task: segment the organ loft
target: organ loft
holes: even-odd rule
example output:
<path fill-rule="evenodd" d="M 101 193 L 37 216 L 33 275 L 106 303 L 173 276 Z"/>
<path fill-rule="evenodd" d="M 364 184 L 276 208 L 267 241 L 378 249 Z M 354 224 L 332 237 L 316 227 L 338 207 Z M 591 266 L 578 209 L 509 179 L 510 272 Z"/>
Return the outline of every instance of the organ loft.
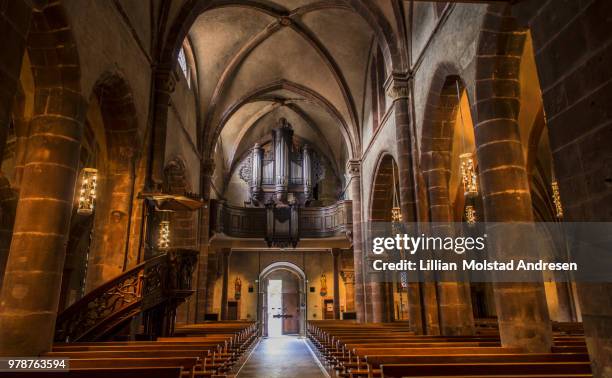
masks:
<path fill-rule="evenodd" d="M 611 107 L 612 89 L 612 4 L 606 0 L 427 1 L 423 0 L 148 0 L 0 0 L 0 284 L 0 375 L 10 377 L 408 377 L 612 377 L 612 250 L 608 236 L 612 231 Z M 383 241 L 421 237 L 431 243 L 409 251 Z M 479 267 L 530 266 L 529 272 Z M 444 254 L 444 239 L 455 245 Z"/>

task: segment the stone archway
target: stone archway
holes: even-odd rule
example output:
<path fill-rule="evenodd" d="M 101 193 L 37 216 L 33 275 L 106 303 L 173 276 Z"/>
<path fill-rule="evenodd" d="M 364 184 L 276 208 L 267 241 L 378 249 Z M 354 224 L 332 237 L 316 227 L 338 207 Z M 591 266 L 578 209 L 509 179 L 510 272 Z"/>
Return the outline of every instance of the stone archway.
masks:
<path fill-rule="evenodd" d="M 372 189 L 369 207 L 369 221 L 387 223 L 391 222 L 391 210 L 394 205 L 393 202 L 394 190 L 399 197 L 399 190 L 398 168 L 394 158 L 389 154 L 383 152 L 379 158 L 376 166 L 376 170 L 373 176 Z M 389 275 L 383 278 L 381 273 L 368 272 L 370 273 L 364 277 L 366 289 L 365 304 L 368 322 L 380 323 L 381 322 L 391 322 L 394 318 L 394 291 L 392 277 Z M 375 274 L 378 278 L 373 278 Z M 399 198 L 395 199 L 399 202 Z"/>
<path fill-rule="evenodd" d="M 300 337 L 304 336 L 306 331 L 307 290 L 307 278 L 303 270 L 295 264 L 288 262 L 274 262 L 261 270 L 258 280 L 258 314 L 262 328 L 263 336 L 268 336 L 269 309 L 267 296 L 268 292 L 268 280 L 280 272 L 287 272 L 297 279 L 297 302 L 299 318 L 298 323 Z"/>

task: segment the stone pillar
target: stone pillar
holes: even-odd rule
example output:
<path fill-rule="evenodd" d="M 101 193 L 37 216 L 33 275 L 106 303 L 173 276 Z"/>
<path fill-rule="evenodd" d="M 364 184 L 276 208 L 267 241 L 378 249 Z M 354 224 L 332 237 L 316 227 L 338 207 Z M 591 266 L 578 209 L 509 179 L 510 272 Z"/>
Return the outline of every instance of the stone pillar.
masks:
<path fill-rule="evenodd" d="M 205 303 L 205 314 L 209 314 L 213 313 L 214 309 L 214 294 L 215 284 L 218 277 L 218 258 L 219 254 L 213 250 L 209 250 L 209 254 L 207 274 L 206 280 Z"/>
<path fill-rule="evenodd" d="M 166 135 L 167 129 L 168 111 L 172 94 L 175 90 L 176 82 L 173 67 L 158 67 L 154 74 L 155 81 L 153 90 L 154 92 L 154 111 L 151 136 L 147 177 L 147 186 L 153 188 L 160 187 L 163 182 L 165 162 Z"/>
<path fill-rule="evenodd" d="M 334 311 L 334 319 L 340 319 L 340 304 L 339 297 L 340 299 L 339 286 L 339 269 L 340 249 L 332 249 L 333 265 L 333 289 Z"/>
<path fill-rule="evenodd" d="M 231 249 L 225 248 L 221 251 L 222 262 L 222 266 L 223 278 L 222 285 L 221 308 L 221 320 L 227 320 L 228 307 L 227 307 L 229 283 L 229 264 Z"/>
<path fill-rule="evenodd" d="M 474 335 L 474 321 L 469 290 L 469 284 L 463 281 L 458 272 L 440 272 L 438 276 L 437 289 L 437 298 L 440 333 L 445 336 Z M 450 156 L 448 151 L 429 151 L 423 154 L 423 163 L 427 168 L 425 175 L 428 184 L 430 216 L 433 234 L 441 237 L 452 236 L 454 231 L 450 223 L 452 221 L 449 191 L 450 168 L 451 164 L 449 160 Z"/>
<path fill-rule="evenodd" d="M 504 48 L 512 47 L 512 51 L 506 52 L 493 44 L 494 57 L 488 49 L 479 52 L 476 82 L 476 103 L 473 112 L 476 116 L 475 135 L 479 173 L 484 209 L 484 219 L 488 222 L 503 222 L 529 226 L 533 219 L 529 181 L 525 163 L 518 122 L 520 107 L 520 85 L 517 79 L 521 61 L 514 56 L 521 51 L 523 34 L 511 31 L 504 38 Z M 494 288 L 496 305 L 502 346 L 519 347 L 531 352 L 549 352 L 552 344 L 552 333 L 543 283 L 495 283 Z M 496 237 L 496 227 L 488 227 L 488 249 L 492 259 L 499 255 L 506 259 L 521 259 L 521 243 L 529 244 L 528 233 L 518 231 L 511 237 L 505 229 L 503 238 Z M 480 41 L 501 38 L 496 31 L 482 31 Z M 504 16 L 496 14 L 490 16 L 492 21 Z M 503 244 L 510 239 L 514 240 L 512 246 Z"/>
<path fill-rule="evenodd" d="M 555 170 L 564 207 L 564 219 L 569 222 L 610 222 L 612 218 L 612 190 L 610 170 L 612 155 L 610 140 L 612 133 L 612 115 L 609 110 L 612 87 L 610 83 L 610 67 L 612 63 L 612 34 L 607 31 L 612 11 L 609 1 L 599 0 L 586 2 L 568 1 L 561 10 L 554 3 L 533 1 L 518 2 L 512 6 L 513 12 L 519 19 L 520 23 L 531 30 L 537 68 L 541 85 Z M 578 296 L 594 377 L 612 377 L 612 303 L 610 299 L 612 283 L 578 283 Z M 575 115 L 580 115 L 580 127 L 576 127 Z M 584 254 L 590 251 L 577 251 Z"/>
<path fill-rule="evenodd" d="M 1 290 L 5 269 L 8 258 L 12 236 L 13 228 L 13 223 L 15 216 L 15 208 L 17 203 L 18 197 L 17 193 L 11 188 L 9 180 L 5 177 L 0 177 L 0 211 L 2 215 L 0 219 L 0 292 Z"/>
<path fill-rule="evenodd" d="M 208 159 L 202 163 L 201 170 L 201 191 L 202 197 L 206 203 L 204 207 L 200 209 L 200 241 L 197 277 L 196 308 L 196 322 L 203 322 L 207 312 L 208 264 L 210 228 L 210 195 L 211 187 L 215 166 L 214 160 Z"/>
<path fill-rule="evenodd" d="M 111 150 L 114 156 L 109 173 L 99 172 L 97 200 L 96 202 L 93 237 L 86 278 L 86 293 L 119 275 L 123 272 L 127 261 L 126 248 L 129 230 L 128 228 L 132 198 L 132 188 L 135 175 L 134 166 L 131 162 L 134 157 L 133 150 L 119 156 L 120 152 Z"/>
<path fill-rule="evenodd" d="M 381 323 L 386 321 L 386 303 L 385 299 L 386 295 L 385 290 L 385 283 L 383 282 L 369 281 L 371 282 L 367 282 L 366 286 L 371 299 L 371 312 L 368 317 L 368 322 L 377 323 Z"/>
<path fill-rule="evenodd" d="M 15 0 L 0 7 L 0 29 L 2 30 L 3 38 L 11 43 L 6 45 L 0 58 L 0 81 L 2 84 L 0 87 L 0 156 L 3 156 L 7 133 L 10 120 L 12 106 L 17 89 L 22 64 L 22 60 L 26 47 L 26 41 L 31 23 L 32 7 L 29 1 L 19 0 Z"/>
<path fill-rule="evenodd" d="M 0 7 L 0 28 L 3 32 L 3 38 L 10 42 L 0 56 L 0 103 L 0 158 L 3 157 L 13 104 L 17 90 L 24 52 L 26 48 L 26 41 L 31 22 L 32 9 L 28 1 L 16 0 Z M 0 291 L 2 287 L 2 281 L 12 234 L 12 227 L 2 226 L 0 233 Z M 15 171 L 19 173 L 17 165 L 24 149 L 19 149 L 26 144 L 21 142 L 25 138 L 19 132 L 28 128 L 16 126 L 15 130 L 17 139 L 16 158 L 16 164 Z M 10 190 L 7 185 L 3 185 L 3 191 Z M 7 219 L 10 215 L 6 215 L 2 218 Z M 20 180 L 14 182 L 19 185 Z M 16 123 L 20 121 L 15 119 Z"/>
<path fill-rule="evenodd" d="M 347 172 L 350 182 L 350 198 L 352 201 L 352 217 L 353 229 L 352 238 L 353 244 L 354 266 L 355 294 L 355 311 L 358 322 L 366 322 L 365 309 L 363 265 L 363 241 L 362 228 L 361 205 L 361 160 L 349 160 L 347 164 Z"/>
<path fill-rule="evenodd" d="M 400 205 L 402 216 L 404 222 L 417 222 L 417 196 L 415 190 L 415 176 L 413 156 L 417 156 L 412 134 L 410 114 L 410 78 L 408 74 L 394 73 L 386 89 L 393 101 L 394 114 L 396 127 L 398 176 L 399 184 Z M 417 333 L 422 333 L 424 329 L 421 304 L 422 300 L 420 296 L 422 291 L 418 282 L 410 282 L 407 289 L 408 299 L 409 322 L 412 330 Z"/>
<path fill-rule="evenodd" d="M 344 270 L 341 274 L 343 280 L 345 285 L 345 312 L 353 312 L 355 309 L 355 302 L 354 304 L 355 293 L 354 271 L 348 270 Z"/>
<path fill-rule="evenodd" d="M 37 91 L 37 104 L 31 124 L 31 131 L 28 141 L 28 153 L 22 179 L 22 187 L 18 204 L 11 247 L 0 302 L 0 350 L 3 355 L 20 356 L 35 356 L 50 350 L 54 332 L 55 320 L 59 301 L 62 271 L 65 258 L 67 237 L 72 213 L 83 126 L 85 103 L 80 94 L 62 87 Z"/>

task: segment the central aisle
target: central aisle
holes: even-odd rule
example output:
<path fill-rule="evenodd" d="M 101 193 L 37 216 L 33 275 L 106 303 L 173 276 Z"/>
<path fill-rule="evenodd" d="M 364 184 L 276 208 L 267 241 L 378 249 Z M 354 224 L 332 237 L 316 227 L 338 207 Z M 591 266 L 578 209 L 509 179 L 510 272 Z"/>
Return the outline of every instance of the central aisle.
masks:
<path fill-rule="evenodd" d="M 290 377 L 301 378 L 322 378 L 326 377 L 315 360 L 308 348 L 304 340 L 289 336 L 276 337 L 264 339 L 263 338 L 239 373 L 237 378 L 272 378 L 281 377 L 286 378 Z"/>

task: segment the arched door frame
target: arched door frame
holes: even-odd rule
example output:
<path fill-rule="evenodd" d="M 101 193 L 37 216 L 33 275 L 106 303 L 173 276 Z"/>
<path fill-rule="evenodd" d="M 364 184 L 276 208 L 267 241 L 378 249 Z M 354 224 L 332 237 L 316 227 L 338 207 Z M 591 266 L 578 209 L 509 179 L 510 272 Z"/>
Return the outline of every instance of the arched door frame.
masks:
<path fill-rule="evenodd" d="M 300 325 L 300 335 L 301 337 L 305 336 L 308 306 L 307 301 L 308 297 L 307 292 L 307 277 L 303 269 L 290 262 L 283 261 L 271 263 L 261 270 L 258 279 L 258 297 L 257 310 L 262 328 L 262 336 L 267 337 L 267 311 L 266 300 L 267 288 L 263 285 L 268 276 L 278 270 L 286 270 L 297 275 L 300 282 L 298 287 L 300 288 L 299 297 Z"/>

